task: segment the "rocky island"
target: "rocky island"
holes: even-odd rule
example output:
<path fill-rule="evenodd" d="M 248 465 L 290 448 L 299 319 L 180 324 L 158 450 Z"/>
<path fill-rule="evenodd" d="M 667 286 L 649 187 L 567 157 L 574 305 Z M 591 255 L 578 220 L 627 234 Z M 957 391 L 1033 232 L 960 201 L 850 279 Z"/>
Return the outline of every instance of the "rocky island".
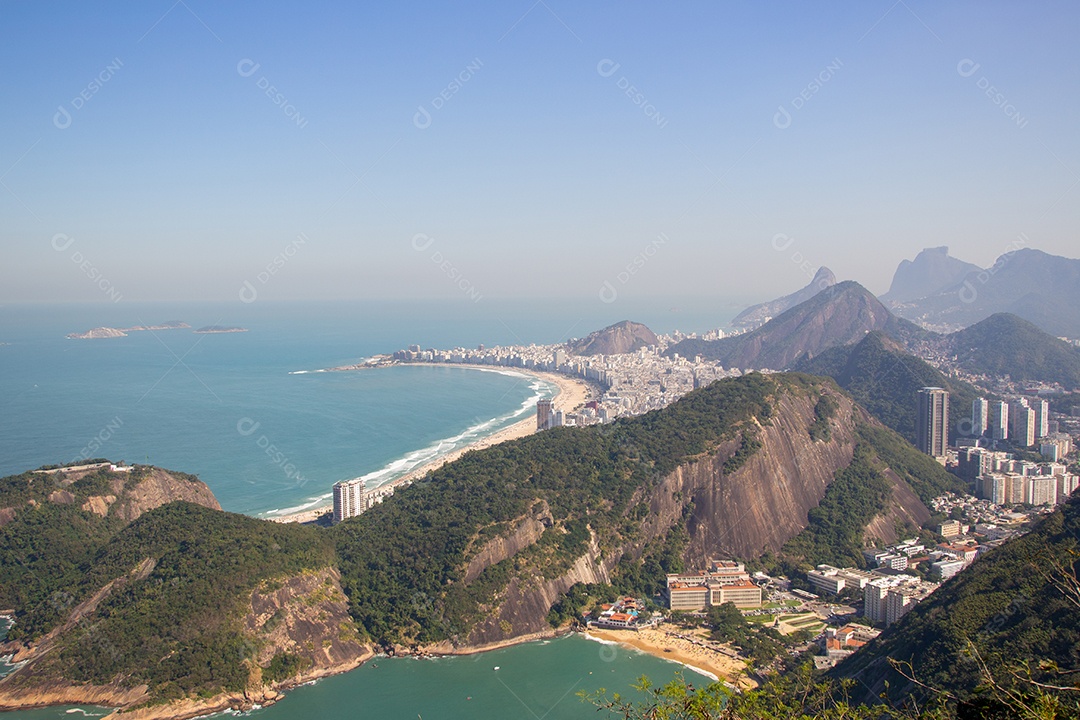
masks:
<path fill-rule="evenodd" d="M 135 326 L 121 329 L 106 327 L 98 327 L 82 333 L 70 333 L 66 336 L 71 339 L 99 339 L 121 337 L 125 337 L 128 333 L 144 331 L 159 331 L 190 328 L 188 323 L 180 321 L 169 321 L 161 324 L 149 326 Z"/>
<path fill-rule="evenodd" d="M 212 334 L 237 333 L 248 332 L 247 328 L 232 326 L 227 326 L 211 325 L 199 328 L 193 331 L 195 334 Z"/>

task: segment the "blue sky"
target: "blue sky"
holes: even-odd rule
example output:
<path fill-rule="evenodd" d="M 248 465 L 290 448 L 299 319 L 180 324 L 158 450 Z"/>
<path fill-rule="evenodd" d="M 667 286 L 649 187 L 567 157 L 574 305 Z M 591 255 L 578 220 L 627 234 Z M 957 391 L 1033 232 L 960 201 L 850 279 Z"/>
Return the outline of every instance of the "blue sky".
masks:
<path fill-rule="evenodd" d="M 175 1 L 112 3 L 0 1 L 3 128 L 0 145 L 0 302 L 233 299 L 249 284 L 262 299 L 438 297 L 461 301 L 556 294 L 595 302 L 607 282 L 624 298 L 659 296 L 771 297 L 803 286 L 819 264 L 884 293 L 897 263 L 928 246 L 949 245 L 956 256 L 986 266 L 1015 242 L 1074 257 L 1080 211 L 1076 30 L 1080 8 L 1074 3 L 919 2 L 777 3 L 578 3 L 550 0 L 461 5 Z"/>

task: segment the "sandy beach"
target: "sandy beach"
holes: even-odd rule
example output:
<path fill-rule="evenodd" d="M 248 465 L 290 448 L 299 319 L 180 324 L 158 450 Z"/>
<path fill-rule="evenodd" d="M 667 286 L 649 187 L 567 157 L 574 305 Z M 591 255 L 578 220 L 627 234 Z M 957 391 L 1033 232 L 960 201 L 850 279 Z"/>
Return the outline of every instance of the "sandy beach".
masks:
<path fill-rule="evenodd" d="M 416 468 L 409 473 L 378 487 L 396 487 L 416 480 L 447 463 L 456 460 L 469 451 L 482 449 L 529 435 L 536 431 L 536 419 L 534 414 L 528 414 L 524 419 L 491 435 L 487 436 L 437 459 Z M 516 368 L 507 368 L 512 371 L 536 377 L 557 386 L 558 392 L 554 399 L 554 408 L 568 412 L 581 408 L 589 399 L 599 396 L 597 388 L 583 380 L 559 374 Z M 331 502 L 296 513 L 266 518 L 276 522 L 312 522 L 333 509 Z M 479 365 L 455 364 L 450 366 L 493 372 L 498 370 L 489 366 Z M 425 363 L 408 363 L 412 365 L 421 365 L 447 368 L 447 364 Z M 375 368 L 366 372 L 379 370 Z"/>
<path fill-rule="evenodd" d="M 614 630 L 590 628 L 585 634 L 592 638 L 616 643 L 633 648 L 657 657 L 677 662 L 708 673 L 717 678 L 731 683 L 741 689 L 755 688 L 757 683 L 745 675 L 745 661 L 705 645 L 713 645 L 703 638 L 693 641 L 676 635 L 688 636 L 688 632 L 662 626 L 638 630 Z"/>

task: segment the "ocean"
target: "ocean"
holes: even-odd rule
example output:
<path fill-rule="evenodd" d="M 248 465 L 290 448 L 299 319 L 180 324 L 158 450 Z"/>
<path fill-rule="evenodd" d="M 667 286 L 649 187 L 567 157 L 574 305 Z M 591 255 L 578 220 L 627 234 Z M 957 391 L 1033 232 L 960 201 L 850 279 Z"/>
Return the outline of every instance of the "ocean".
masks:
<path fill-rule="evenodd" d="M 96 456 L 197 474 L 211 488 L 225 510 L 266 517 L 325 503 L 334 481 L 363 476 L 372 488 L 532 414 L 537 397 L 553 392 L 551 385 L 521 373 L 418 366 L 346 372 L 315 372 L 417 344 L 441 348 L 560 342 L 627 318 L 645 323 L 658 332 L 701 331 L 723 325 L 738 312 L 739 304 L 712 299 L 604 304 L 595 299 L 494 302 L 480 302 L 216 303 L 2 306 L 0 315 L 0 476 Z M 441 704 L 432 704 L 431 717 L 505 717 L 477 710 L 505 683 L 519 687 L 534 703 L 555 702 L 547 693 L 561 686 L 561 666 L 582 668 L 597 657 L 597 645 L 573 638 L 507 649 L 508 659 L 493 662 L 494 654 L 434 661 L 397 660 L 378 664 L 382 674 L 401 679 L 385 686 L 367 668 L 299 690 L 288 700 L 264 712 L 269 717 L 309 716 L 297 703 L 335 705 L 333 699 L 363 693 L 362 707 L 390 708 L 383 716 L 414 717 L 394 710 L 395 697 L 419 703 L 408 691 L 408 683 L 458 683 L 501 661 L 508 671 L 474 678 L 480 688 L 457 715 Z M 74 341 L 65 335 L 101 326 L 122 328 L 173 321 L 185 321 L 195 328 L 208 325 L 243 326 L 248 333 L 196 334 L 190 329 L 133 332 L 122 338 Z M 583 717 L 594 712 L 574 700 L 562 700 L 548 717 Z M 537 670 L 552 657 L 560 659 L 550 669 L 513 681 L 514 668 Z M 609 686 L 623 691 L 634 674 L 629 670 Z M 621 664 L 614 662 L 592 671 L 612 673 Z M 53 717 L 46 711 L 5 717 Z"/>

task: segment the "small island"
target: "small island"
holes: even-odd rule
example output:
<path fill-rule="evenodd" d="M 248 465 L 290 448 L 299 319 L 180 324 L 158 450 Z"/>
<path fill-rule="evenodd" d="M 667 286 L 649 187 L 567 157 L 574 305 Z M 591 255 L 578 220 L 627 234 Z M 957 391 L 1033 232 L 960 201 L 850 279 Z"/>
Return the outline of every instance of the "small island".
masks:
<path fill-rule="evenodd" d="M 190 325 L 182 321 L 169 321 L 157 325 L 147 326 L 135 326 L 123 329 L 104 327 L 98 327 L 82 333 L 70 333 L 66 336 L 71 339 L 96 339 L 124 337 L 130 332 L 149 331 L 157 331 L 190 328 Z"/>
<path fill-rule="evenodd" d="M 200 334 L 240 333 L 249 331 L 247 330 L 249 329 L 240 327 L 211 325 L 202 327 L 195 330 L 192 332 Z"/>

